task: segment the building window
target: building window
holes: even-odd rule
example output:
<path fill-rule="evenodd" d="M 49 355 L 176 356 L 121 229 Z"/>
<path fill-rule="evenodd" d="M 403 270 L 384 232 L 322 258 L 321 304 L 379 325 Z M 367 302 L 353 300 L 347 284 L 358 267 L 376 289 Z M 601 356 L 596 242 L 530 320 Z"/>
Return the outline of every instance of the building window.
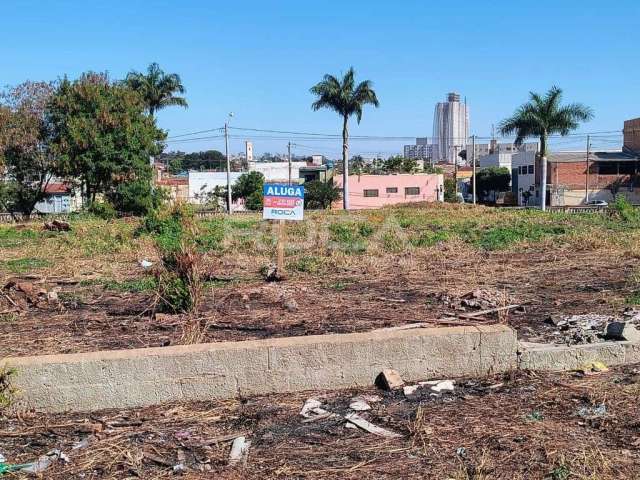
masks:
<path fill-rule="evenodd" d="M 613 162 L 599 162 L 597 163 L 598 167 L 598 173 L 601 175 L 616 175 L 618 172 L 618 167 L 617 163 Z"/>
<path fill-rule="evenodd" d="M 365 189 L 363 193 L 364 193 L 364 197 L 378 197 L 379 195 L 379 191 L 376 189 Z"/>
<path fill-rule="evenodd" d="M 386 189 L 386 193 L 398 193 L 398 188 L 396 187 L 387 187 Z"/>
<path fill-rule="evenodd" d="M 632 175 L 636 173 L 635 170 L 635 162 L 620 162 L 619 165 L 619 174 L 624 175 Z"/>
<path fill-rule="evenodd" d="M 528 174 L 534 174 L 534 165 L 529 165 L 528 168 Z"/>
<path fill-rule="evenodd" d="M 420 188 L 418 187 L 405 187 L 405 196 L 411 196 L 420 195 Z"/>

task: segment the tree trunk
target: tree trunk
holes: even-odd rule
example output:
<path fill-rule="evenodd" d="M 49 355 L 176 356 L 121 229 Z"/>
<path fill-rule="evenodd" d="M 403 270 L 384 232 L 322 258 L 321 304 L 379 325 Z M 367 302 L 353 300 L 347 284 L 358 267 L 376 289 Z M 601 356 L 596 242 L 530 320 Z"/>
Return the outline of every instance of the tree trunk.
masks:
<path fill-rule="evenodd" d="M 343 160 L 343 206 L 344 210 L 349 210 L 349 191 L 348 178 L 349 174 L 348 157 L 348 116 L 345 115 L 343 118 L 343 130 L 342 134 L 343 138 L 343 146 L 342 150 Z"/>
<path fill-rule="evenodd" d="M 541 210 L 544 211 L 546 210 L 546 202 L 547 180 L 547 136 L 546 131 L 540 138 L 541 169 Z"/>

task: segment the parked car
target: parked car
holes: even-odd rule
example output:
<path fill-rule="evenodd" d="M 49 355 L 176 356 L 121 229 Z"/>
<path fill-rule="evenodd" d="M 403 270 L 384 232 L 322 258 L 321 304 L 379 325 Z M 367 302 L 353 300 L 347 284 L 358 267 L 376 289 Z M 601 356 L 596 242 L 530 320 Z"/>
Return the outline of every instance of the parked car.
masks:
<path fill-rule="evenodd" d="M 586 203 L 588 204 L 585 205 L 592 206 L 597 206 L 604 207 L 608 207 L 608 202 L 607 202 L 603 200 L 592 200 Z"/>

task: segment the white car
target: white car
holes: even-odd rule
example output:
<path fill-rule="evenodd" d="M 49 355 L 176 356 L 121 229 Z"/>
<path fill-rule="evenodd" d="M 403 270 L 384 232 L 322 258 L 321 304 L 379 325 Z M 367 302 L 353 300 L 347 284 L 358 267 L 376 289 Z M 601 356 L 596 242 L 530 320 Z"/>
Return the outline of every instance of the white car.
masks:
<path fill-rule="evenodd" d="M 588 204 L 585 205 L 592 206 L 596 206 L 607 207 L 609 203 L 603 200 L 592 200 L 586 203 Z"/>

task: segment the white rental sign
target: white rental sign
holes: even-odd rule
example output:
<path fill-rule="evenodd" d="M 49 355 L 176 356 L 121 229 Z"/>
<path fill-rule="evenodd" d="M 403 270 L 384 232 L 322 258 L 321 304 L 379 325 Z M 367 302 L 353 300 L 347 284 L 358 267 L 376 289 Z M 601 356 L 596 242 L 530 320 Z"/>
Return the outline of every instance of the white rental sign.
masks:
<path fill-rule="evenodd" d="M 300 185 L 272 184 L 265 184 L 263 188 L 263 219 L 284 220 L 303 220 L 304 204 L 304 187 Z"/>

